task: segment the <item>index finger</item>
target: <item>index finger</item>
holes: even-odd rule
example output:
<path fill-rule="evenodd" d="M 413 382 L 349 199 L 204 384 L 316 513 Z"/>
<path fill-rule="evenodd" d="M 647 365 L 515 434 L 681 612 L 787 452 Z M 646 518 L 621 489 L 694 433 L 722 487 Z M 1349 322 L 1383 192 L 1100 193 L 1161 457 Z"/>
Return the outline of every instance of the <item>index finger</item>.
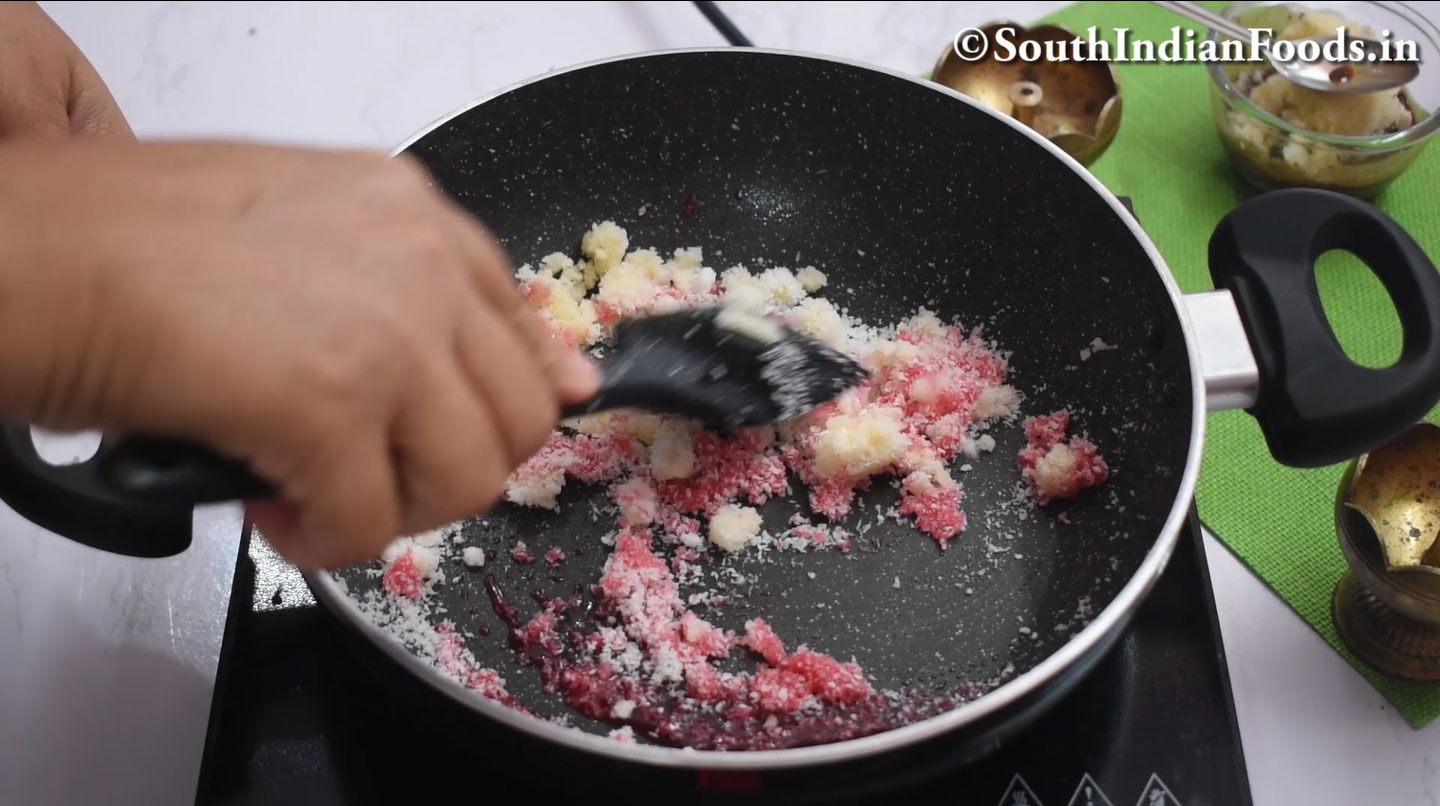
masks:
<path fill-rule="evenodd" d="M 588 357 L 560 342 L 543 323 L 539 315 L 522 294 L 510 270 L 511 263 L 497 242 L 479 222 L 461 212 L 456 218 L 455 229 L 470 260 L 471 273 L 481 293 L 531 350 L 535 361 L 541 365 L 554 385 L 558 396 L 566 403 L 579 402 L 593 394 L 600 385 L 599 371 Z"/>

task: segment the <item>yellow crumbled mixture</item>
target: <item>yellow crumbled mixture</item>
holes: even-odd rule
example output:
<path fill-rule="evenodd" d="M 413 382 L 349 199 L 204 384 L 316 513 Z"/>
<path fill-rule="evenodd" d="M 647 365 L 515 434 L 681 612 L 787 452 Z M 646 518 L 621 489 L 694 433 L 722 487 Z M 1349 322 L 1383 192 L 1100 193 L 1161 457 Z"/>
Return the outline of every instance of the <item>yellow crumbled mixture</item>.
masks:
<path fill-rule="evenodd" d="M 1008 418 L 1017 413 L 1019 403 L 1017 394 L 1013 387 L 1005 385 L 988 388 L 982 392 L 976 403 L 974 415 L 977 420 L 985 420 L 993 418 Z"/>
<path fill-rule="evenodd" d="M 827 284 L 828 280 L 825 274 L 813 266 L 808 266 L 798 270 L 795 274 L 796 279 L 807 293 L 814 293 Z"/>
<path fill-rule="evenodd" d="M 763 272 L 756 280 L 769 292 L 772 302 L 777 305 L 787 307 L 795 305 L 806 296 L 807 292 L 794 274 L 785 268 L 772 268 Z"/>
<path fill-rule="evenodd" d="M 820 477 L 827 479 L 838 477 L 864 478 L 873 475 L 906 456 L 910 443 L 904 432 L 902 420 L 898 413 L 880 409 L 870 409 L 854 414 L 838 414 L 829 418 L 817 439 L 815 450 L 815 468 Z"/>
<path fill-rule="evenodd" d="M 1054 445 L 1036 464 L 1034 470 L 1034 481 L 1037 491 L 1046 496 L 1055 496 L 1067 489 L 1070 483 L 1069 478 L 1075 469 L 1076 457 L 1068 445 L 1062 442 Z"/>
<path fill-rule="evenodd" d="M 1399 96 L 1400 89 L 1360 94 L 1329 93 L 1306 89 L 1274 73 L 1252 91 L 1249 98 L 1258 106 L 1292 124 L 1317 133 L 1345 136 L 1361 136 L 1379 133 L 1389 128 L 1406 125 L 1411 115 Z"/>
<path fill-rule="evenodd" d="M 1390 128 L 1408 125 L 1410 113 L 1400 96 L 1401 88 L 1379 92 L 1358 94 L 1320 92 L 1299 86 L 1276 74 L 1272 74 L 1250 92 L 1249 98 L 1256 105 L 1292 124 L 1317 133 L 1345 136 L 1363 136 L 1382 132 Z M 1342 27 L 1352 36 L 1369 38 L 1375 36 L 1368 26 L 1351 22 L 1331 12 L 1317 10 L 1300 12 L 1293 21 L 1278 33 L 1277 39 L 1294 40 L 1312 37 L 1334 37 Z"/>
<path fill-rule="evenodd" d="M 758 511 L 751 507 L 730 504 L 719 509 L 712 517 L 709 524 L 709 538 L 711 543 L 728 552 L 736 552 L 748 545 L 759 533 L 761 525 L 761 517 Z"/>
<path fill-rule="evenodd" d="M 849 327 L 829 300 L 818 297 L 803 299 L 795 308 L 793 324 L 796 330 L 812 338 L 835 347 L 840 346 L 844 340 Z"/>
<path fill-rule="evenodd" d="M 601 276 L 619 264 L 624 257 L 629 244 L 627 232 L 613 221 L 607 221 L 596 225 L 582 237 L 581 251 Z"/>
<path fill-rule="evenodd" d="M 578 299 L 574 290 L 577 286 L 563 280 L 534 271 L 527 265 L 520 268 L 518 276 L 527 286 L 541 295 L 537 300 L 541 317 L 549 321 L 555 329 L 563 333 L 577 345 L 589 345 L 599 340 L 602 334 L 596 318 L 593 302 L 583 298 L 584 290 L 580 290 Z"/>

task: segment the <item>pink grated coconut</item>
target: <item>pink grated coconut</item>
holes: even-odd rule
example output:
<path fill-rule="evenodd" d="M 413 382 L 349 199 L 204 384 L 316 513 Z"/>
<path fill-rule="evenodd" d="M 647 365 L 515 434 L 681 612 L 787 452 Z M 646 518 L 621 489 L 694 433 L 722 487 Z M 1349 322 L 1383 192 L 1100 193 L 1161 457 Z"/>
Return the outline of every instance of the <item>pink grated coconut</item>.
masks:
<path fill-rule="evenodd" d="M 587 717 L 616 722 L 659 740 L 699 748 L 731 749 L 793 746 L 821 735 L 837 739 L 883 730 L 916 704 L 899 704 L 875 691 L 858 665 L 837 660 L 803 646 L 790 654 L 762 619 L 749 620 L 743 637 L 714 626 L 685 608 L 677 594 L 677 583 L 664 560 L 652 551 L 648 532 L 628 528 L 619 535 L 599 583 L 599 613 L 613 613 L 621 628 L 602 627 L 586 636 L 572 621 L 580 600 L 551 602 L 524 623 L 488 580 L 497 612 L 511 624 L 511 643 L 522 662 L 540 666 L 544 690 L 560 694 L 569 706 Z M 751 651 L 761 662 L 753 672 L 723 672 L 712 662 L 728 660 L 739 646 Z M 628 652 L 632 645 L 643 650 L 640 666 Z"/>
<path fill-rule="evenodd" d="M 414 560 L 413 550 L 407 548 L 396 557 L 382 575 L 382 588 L 388 594 L 418 601 L 424 590 L 424 582 Z"/>
<path fill-rule="evenodd" d="M 1044 506 L 1057 499 L 1073 499 L 1084 489 L 1101 484 L 1108 476 L 1108 466 L 1093 443 L 1084 435 L 1072 436 L 1066 441 L 1070 418 L 1069 410 L 1059 410 L 1049 415 L 1029 417 L 1023 422 L 1028 445 L 1019 452 L 1018 464 L 1030 486 L 1030 492 L 1038 504 Z"/>
<path fill-rule="evenodd" d="M 701 430 L 693 435 L 693 445 L 697 470 L 691 478 L 661 481 L 656 486 L 661 501 L 684 515 L 712 515 L 723 506 L 740 498 L 752 504 L 762 504 L 771 497 L 784 494 L 788 487 L 783 463 L 777 455 L 767 450 L 748 447 L 746 438 L 728 439 Z"/>
<path fill-rule="evenodd" d="M 534 562 L 534 558 L 524 541 L 519 541 L 512 547 L 511 554 L 512 560 L 518 564 L 529 564 Z"/>
<path fill-rule="evenodd" d="M 829 520 L 838 520 L 850 512 L 855 492 L 868 490 L 875 476 L 890 472 L 905 477 L 899 514 L 912 518 L 916 528 L 944 546 L 966 527 L 960 489 L 943 467 L 965 447 L 972 424 L 1013 415 L 1014 393 L 1006 385 L 1007 361 L 974 335 L 965 335 L 954 325 L 944 325 L 923 313 L 898 327 L 896 341 L 911 348 L 898 360 L 872 364 L 873 375 L 869 383 L 810 413 L 799 438 L 781 448 L 783 459 L 808 487 L 811 509 Z M 821 433 L 831 418 L 840 413 L 863 416 L 898 417 L 910 447 L 904 456 L 867 475 L 824 478 L 817 469 L 816 450 Z"/>

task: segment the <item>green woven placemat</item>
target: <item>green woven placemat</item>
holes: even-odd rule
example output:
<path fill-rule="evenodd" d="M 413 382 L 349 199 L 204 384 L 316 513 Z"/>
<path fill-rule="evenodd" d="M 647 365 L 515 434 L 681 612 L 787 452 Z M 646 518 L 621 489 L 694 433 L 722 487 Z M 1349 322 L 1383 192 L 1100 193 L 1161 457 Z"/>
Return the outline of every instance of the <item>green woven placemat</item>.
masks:
<path fill-rule="evenodd" d="M 1309 471 L 1284 468 L 1269 455 L 1255 421 L 1242 411 L 1210 414 L 1197 498 L 1202 519 L 1226 545 L 1381 692 L 1417 728 L 1440 716 L 1440 687 L 1406 684 L 1383 677 L 1356 660 L 1337 638 L 1330 616 L 1330 599 L 1334 584 L 1346 568 L 1333 527 L 1333 500 L 1343 465 Z M 1190 292 L 1212 288 L 1205 257 L 1209 236 L 1221 217 L 1250 193 L 1233 177 L 1209 114 L 1208 81 L 1203 64 L 1116 64 L 1124 98 L 1123 118 L 1115 141 L 1090 170 L 1115 193 L 1131 197 L 1144 227 L 1159 248 L 1183 290 Z M 1316 267 L 1323 299 L 1338 339 L 1355 360 L 1374 366 L 1387 364 L 1399 355 L 1401 341 L 1397 319 L 1383 288 L 1363 264 L 1348 255 L 1331 253 Z M 1440 259 L 1440 147 L 1432 147 L 1374 203 L 1405 227 L 1433 259 Z M 1082 32 L 1092 25 L 1113 42 L 1115 28 L 1129 28 L 1131 40 L 1163 41 L 1175 24 L 1200 29 L 1146 2 L 1079 2 L 1045 19 Z M 1429 417 L 1440 423 L 1440 406 Z"/>

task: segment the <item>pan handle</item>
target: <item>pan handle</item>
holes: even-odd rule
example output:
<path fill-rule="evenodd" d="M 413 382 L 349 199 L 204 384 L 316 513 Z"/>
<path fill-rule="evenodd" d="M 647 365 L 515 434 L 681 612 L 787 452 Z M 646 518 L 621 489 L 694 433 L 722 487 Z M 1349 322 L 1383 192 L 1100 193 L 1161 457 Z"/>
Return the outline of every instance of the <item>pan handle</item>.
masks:
<path fill-rule="evenodd" d="M 1221 220 L 1209 243 L 1209 266 L 1216 288 L 1229 289 L 1252 348 L 1259 375 L 1258 397 L 1246 410 L 1257 420 L 1272 455 L 1286 466 L 1309 468 L 1330 465 L 1356 457 L 1393 438 L 1422 419 L 1440 400 L 1440 274 L 1420 246 L 1393 220 L 1372 205 L 1335 192 L 1313 189 L 1286 189 L 1263 194 L 1235 208 Z M 1352 361 L 1339 344 L 1322 308 L 1314 268 L 1319 255 L 1334 249 L 1348 251 L 1366 263 L 1384 285 L 1396 309 L 1404 333 L 1400 360 L 1388 368 L 1368 368 Z"/>
<path fill-rule="evenodd" d="M 102 551 L 150 559 L 182 553 L 191 542 L 193 507 L 207 496 L 160 496 L 146 494 L 154 472 L 168 472 L 166 464 L 154 462 L 159 456 L 146 456 L 146 440 L 103 440 L 95 455 L 83 462 L 65 465 L 50 464 L 37 452 L 30 426 L 4 422 L 0 427 L 0 498 L 19 515 L 43 528 Z M 193 468 L 181 471 L 202 482 L 225 467 L 212 453 L 199 460 L 212 472 L 196 474 Z M 151 468 L 151 477 L 137 470 Z M 137 465 L 133 460 L 139 456 L 146 461 Z M 192 488 L 189 492 L 206 492 Z"/>

